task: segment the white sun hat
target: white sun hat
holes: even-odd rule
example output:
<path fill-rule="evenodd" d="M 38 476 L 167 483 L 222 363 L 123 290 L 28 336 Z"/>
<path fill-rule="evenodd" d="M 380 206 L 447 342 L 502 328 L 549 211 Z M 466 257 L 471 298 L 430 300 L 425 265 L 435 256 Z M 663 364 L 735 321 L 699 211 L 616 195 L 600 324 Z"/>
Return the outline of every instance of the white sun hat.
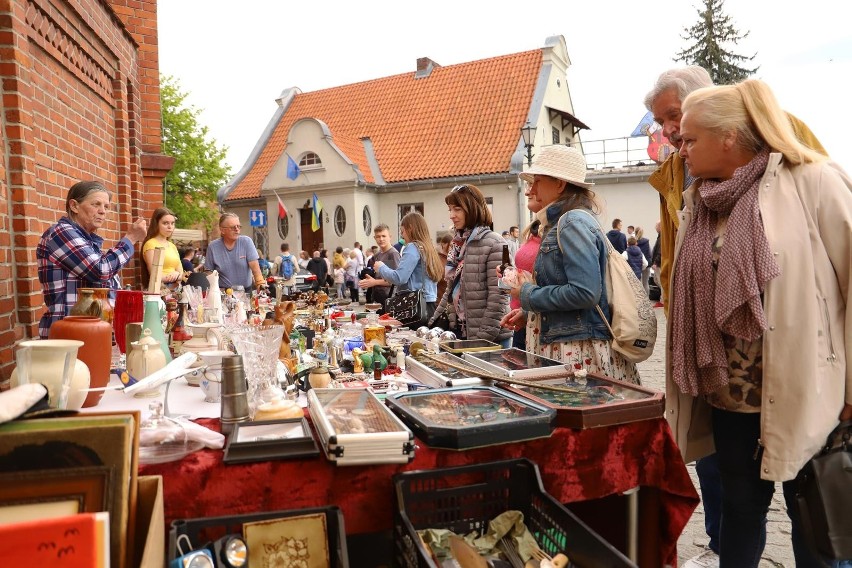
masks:
<path fill-rule="evenodd" d="M 582 188 L 589 188 L 595 185 L 585 181 L 586 167 L 584 156 L 575 148 L 563 145 L 551 145 L 543 147 L 535 157 L 531 166 L 528 170 L 519 174 L 520 178 L 529 183 L 533 183 L 533 175 L 545 175 L 562 180 Z"/>

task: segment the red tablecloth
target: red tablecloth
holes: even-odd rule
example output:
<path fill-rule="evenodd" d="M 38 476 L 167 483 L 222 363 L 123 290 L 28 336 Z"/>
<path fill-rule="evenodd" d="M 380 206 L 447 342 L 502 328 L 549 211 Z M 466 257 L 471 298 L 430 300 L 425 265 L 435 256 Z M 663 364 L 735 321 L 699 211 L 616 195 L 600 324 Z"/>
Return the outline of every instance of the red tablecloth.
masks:
<path fill-rule="evenodd" d="M 461 451 L 433 449 L 419 442 L 414 461 L 405 465 L 335 466 L 322 456 L 308 460 L 284 460 L 235 465 L 222 464 L 222 451 L 205 450 L 195 453 L 178 462 L 140 467 L 142 475 L 163 475 L 166 526 L 173 520 L 332 505 L 342 508 L 347 533 L 354 534 L 391 529 L 393 500 L 392 475 L 407 470 L 430 469 L 524 457 L 538 464 L 546 490 L 558 500 L 565 503 L 599 498 L 620 493 L 637 486 L 657 487 L 661 492 L 660 532 L 664 561 L 675 566 L 677 540 L 699 500 L 666 422 L 661 418 L 627 424 L 578 431 L 558 427 L 550 438 Z M 204 425 L 218 430 L 218 420 L 198 420 Z"/>

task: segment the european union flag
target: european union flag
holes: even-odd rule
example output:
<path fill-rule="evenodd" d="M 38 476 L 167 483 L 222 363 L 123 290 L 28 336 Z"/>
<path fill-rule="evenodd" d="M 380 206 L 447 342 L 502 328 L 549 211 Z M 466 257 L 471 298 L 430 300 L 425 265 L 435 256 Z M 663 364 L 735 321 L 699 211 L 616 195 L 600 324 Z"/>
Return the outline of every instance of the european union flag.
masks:
<path fill-rule="evenodd" d="M 300 174 L 300 169 L 297 163 L 288 154 L 287 156 L 288 160 L 287 165 L 287 177 L 294 181 Z"/>
<path fill-rule="evenodd" d="M 314 192 L 312 199 L 312 231 L 316 232 L 315 231 L 319 230 L 321 223 L 321 217 L 320 217 L 323 207 L 321 202 L 318 198 Z"/>

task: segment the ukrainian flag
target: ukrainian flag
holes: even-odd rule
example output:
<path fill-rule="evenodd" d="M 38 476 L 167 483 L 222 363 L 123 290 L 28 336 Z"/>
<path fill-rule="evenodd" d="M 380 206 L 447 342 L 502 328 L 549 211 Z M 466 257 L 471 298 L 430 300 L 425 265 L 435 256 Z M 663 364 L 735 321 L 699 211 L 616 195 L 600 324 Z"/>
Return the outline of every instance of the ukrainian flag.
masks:
<path fill-rule="evenodd" d="M 318 231 L 321 225 L 321 221 L 322 203 L 314 192 L 312 199 L 312 231 Z"/>

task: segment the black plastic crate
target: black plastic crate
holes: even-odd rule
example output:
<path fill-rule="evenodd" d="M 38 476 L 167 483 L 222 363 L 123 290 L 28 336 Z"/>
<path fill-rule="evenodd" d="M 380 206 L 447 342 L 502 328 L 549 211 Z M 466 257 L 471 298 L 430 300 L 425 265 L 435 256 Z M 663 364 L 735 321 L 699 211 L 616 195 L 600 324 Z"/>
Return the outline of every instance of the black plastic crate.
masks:
<path fill-rule="evenodd" d="M 543 550 L 552 556 L 564 552 L 578 568 L 636 567 L 633 563 L 545 491 L 536 464 L 525 458 L 451 468 L 406 472 L 394 476 L 395 495 L 394 524 L 394 566 L 410 568 L 419 567 L 437 568 L 415 532 L 427 528 L 446 528 L 458 534 L 467 534 L 474 531 L 485 532 L 490 520 L 508 509 L 523 511 L 525 523 Z"/>
<path fill-rule="evenodd" d="M 172 522 L 169 534 L 168 561 L 171 562 L 177 555 L 176 540 L 181 535 L 187 535 L 193 546 L 197 548 L 228 534 L 242 534 L 242 524 L 248 522 L 262 521 L 310 514 L 325 513 L 329 541 L 328 545 L 331 568 L 349 568 L 349 563 L 343 514 L 338 506 L 324 507 L 266 512 L 253 514 L 176 520 Z"/>

